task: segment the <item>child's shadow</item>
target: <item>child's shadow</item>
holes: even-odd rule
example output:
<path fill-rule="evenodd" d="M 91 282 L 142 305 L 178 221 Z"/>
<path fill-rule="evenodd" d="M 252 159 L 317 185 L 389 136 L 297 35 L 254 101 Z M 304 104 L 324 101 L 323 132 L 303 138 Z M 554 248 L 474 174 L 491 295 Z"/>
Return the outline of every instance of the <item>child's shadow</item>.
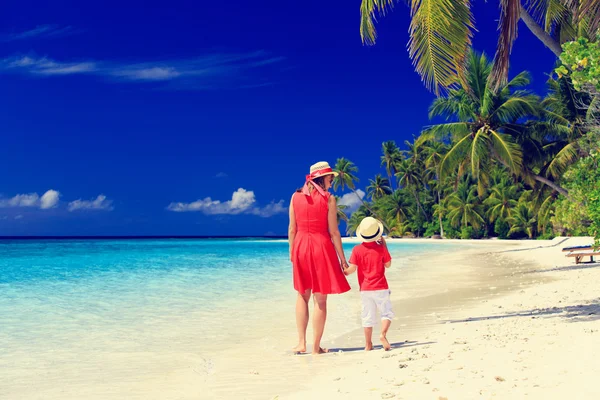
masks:
<path fill-rule="evenodd" d="M 406 341 L 391 343 L 391 350 L 409 347 L 419 346 L 433 344 L 436 342 L 428 342 Z M 340 352 L 340 351 L 345 352 L 364 351 L 364 346 L 362 347 L 349 347 L 329 348 L 329 352 L 333 353 Z M 382 345 L 374 345 L 373 350 L 381 350 L 383 349 Z"/>

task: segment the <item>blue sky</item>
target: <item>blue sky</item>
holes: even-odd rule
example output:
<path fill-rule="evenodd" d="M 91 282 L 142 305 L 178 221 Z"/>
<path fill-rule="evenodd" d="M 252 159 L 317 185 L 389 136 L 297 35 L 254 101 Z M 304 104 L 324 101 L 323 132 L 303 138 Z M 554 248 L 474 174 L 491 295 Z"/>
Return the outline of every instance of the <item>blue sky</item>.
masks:
<path fill-rule="evenodd" d="M 359 0 L 331 2 L 232 1 L 222 2 L 193 1 L 151 2 L 42 2 L 6 1 L 0 14 L 0 170 L 0 235 L 244 235 L 287 234 L 287 206 L 292 192 L 301 185 L 311 163 L 324 160 L 333 164 L 338 157 L 347 157 L 359 166 L 360 189 L 381 169 L 379 161 L 382 141 L 393 140 L 400 144 L 418 134 L 428 122 L 427 109 L 433 97 L 421 84 L 407 55 L 409 12 L 402 3 L 378 23 L 379 41 L 375 47 L 362 46 L 359 34 Z M 533 89 L 542 94 L 555 57 L 521 24 L 511 60 L 512 73 L 526 69 L 533 73 Z M 477 31 L 474 46 L 494 56 L 498 3 L 479 1 L 474 4 Z"/>

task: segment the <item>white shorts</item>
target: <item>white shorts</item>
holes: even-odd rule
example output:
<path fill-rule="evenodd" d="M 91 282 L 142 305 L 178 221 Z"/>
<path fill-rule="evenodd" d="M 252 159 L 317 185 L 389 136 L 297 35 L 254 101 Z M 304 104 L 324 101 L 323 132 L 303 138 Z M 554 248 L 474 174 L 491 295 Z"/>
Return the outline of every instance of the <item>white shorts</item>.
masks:
<path fill-rule="evenodd" d="M 382 320 L 386 319 L 391 321 L 394 315 L 390 298 L 391 291 L 387 288 L 382 290 L 368 291 L 361 291 L 362 311 L 361 315 L 363 327 L 373 327 L 376 323 L 377 311 L 379 311 Z"/>

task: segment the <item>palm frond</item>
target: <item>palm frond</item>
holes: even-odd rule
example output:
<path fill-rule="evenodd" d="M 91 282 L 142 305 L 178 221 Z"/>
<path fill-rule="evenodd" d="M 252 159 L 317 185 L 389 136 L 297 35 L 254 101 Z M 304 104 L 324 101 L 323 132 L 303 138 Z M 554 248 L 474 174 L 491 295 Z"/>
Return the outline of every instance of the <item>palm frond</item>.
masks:
<path fill-rule="evenodd" d="M 394 4 L 394 0 L 362 0 L 360 7 L 361 18 L 360 29 L 361 38 L 364 43 L 370 45 L 375 44 L 377 36 L 375 26 L 376 18 L 376 14 L 385 15 L 387 11 L 393 8 Z"/>
<path fill-rule="evenodd" d="M 500 32 L 492 72 L 489 78 L 491 81 L 491 88 L 495 91 L 507 82 L 510 55 L 514 41 L 517 37 L 521 8 L 521 0 L 500 0 L 500 6 L 501 12 L 499 24 L 499 30 Z"/>
<path fill-rule="evenodd" d="M 454 167 L 458 168 L 461 162 L 465 160 L 465 156 L 468 152 L 472 139 L 470 135 L 466 135 L 456 143 L 445 155 L 440 163 L 439 169 L 440 179 L 443 180 L 446 176 L 450 175 L 451 171 Z"/>
<path fill-rule="evenodd" d="M 578 156 L 578 151 L 579 147 L 575 141 L 566 145 L 553 157 L 551 161 L 548 165 L 546 169 L 546 176 L 551 176 L 556 179 L 563 175 L 567 167 L 577 160 Z"/>
<path fill-rule="evenodd" d="M 514 174 L 521 170 L 522 163 L 522 154 L 518 145 L 514 143 L 509 135 L 505 134 L 489 129 L 490 136 L 493 148 L 495 153 L 501 162 L 507 166 Z"/>
<path fill-rule="evenodd" d="M 488 145 L 488 141 L 482 127 L 475 135 L 471 144 L 471 153 L 470 157 L 471 163 L 471 172 L 473 176 L 476 180 L 479 180 L 480 174 L 480 162 L 482 157 L 486 157 L 487 153 Z"/>
<path fill-rule="evenodd" d="M 426 87 L 437 95 L 446 90 L 457 83 L 463 75 L 465 59 L 468 49 L 470 48 L 474 23 L 469 0 L 412 0 L 411 9 L 410 39 L 408 44 L 410 58 Z"/>
<path fill-rule="evenodd" d="M 507 122 L 514 121 L 527 116 L 535 116 L 539 114 L 540 108 L 539 109 L 540 100 L 538 96 L 530 94 L 514 93 L 512 97 L 508 99 L 491 113 L 490 118 L 494 118 L 502 122 Z"/>
<path fill-rule="evenodd" d="M 454 122 L 452 123 L 448 123 L 433 125 L 425 128 L 419 137 L 416 142 L 419 146 L 424 142 L 430 140 L 443 140 L 448 137 L 452 137 L 460 140 L 465 135 L 470 134 L 470 123 L 464 122 Z"/>

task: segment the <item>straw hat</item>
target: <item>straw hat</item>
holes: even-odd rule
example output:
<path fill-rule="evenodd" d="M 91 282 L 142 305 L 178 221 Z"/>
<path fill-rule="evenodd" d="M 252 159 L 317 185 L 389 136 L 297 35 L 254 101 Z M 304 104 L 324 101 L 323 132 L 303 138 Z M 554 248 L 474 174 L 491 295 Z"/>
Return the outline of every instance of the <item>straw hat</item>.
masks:
<path fill-rule="evenodd" d="M 314 164 L 310 167 L 310 178 L 312 179 L 323 176 L 327 175 L 331 175 L 338 176 L 337 172 L 333 171 L 329 164 L 326 162 L 322 161 Z"/>
<path fill-rule="evenodd" d="M 356 236 L 364 242 L 373 242 L 379 240 L 384 232 L 382 223 L 376 219 L 372 217 L 365 217 L 361 222 L 356 232 Z"/>

